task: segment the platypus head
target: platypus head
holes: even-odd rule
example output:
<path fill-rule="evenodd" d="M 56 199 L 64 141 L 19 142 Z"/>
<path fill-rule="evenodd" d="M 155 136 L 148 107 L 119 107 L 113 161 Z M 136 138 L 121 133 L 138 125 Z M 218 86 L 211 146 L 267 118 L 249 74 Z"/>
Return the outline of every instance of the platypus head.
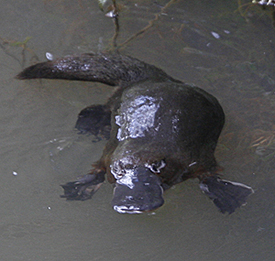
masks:
<path fill-rule="evenodd" d="M 161 179 L 148 168 L 144 166 L 139 166 L 132 169 L 128 170 L 126 174 L 116 181 L 116 185 L 114 189 L 114 194 L 112 202 L 112 205 L 115 210 L 120 213 L 128 213 L 132 214 L 139 213 L 156 209 L 163 205 L 164 201 L 162 196 L 163 194 L 163 189 L 161 185 Z"/>

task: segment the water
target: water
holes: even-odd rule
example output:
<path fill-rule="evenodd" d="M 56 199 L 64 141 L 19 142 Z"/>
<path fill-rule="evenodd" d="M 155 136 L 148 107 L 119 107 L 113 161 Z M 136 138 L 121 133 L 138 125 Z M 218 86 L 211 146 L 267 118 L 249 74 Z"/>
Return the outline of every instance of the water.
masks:
<path fill-rule="evenodd" d="M 29 1 L 10 0 L 1 2 L 1 17 L 0 82 L 1 146 L 0 155 L 1 179 L 0 260 L 199 260 L 274 260 L 274 195 L 275 153 L 274 134 L 275 96 L 274 51 L 275 33 L 269 11 L 256 6 L 247 5 L 250 1 L 241 1 L 242 7 L 233 1 L 175 1 L 155 19 L 155 14 L 159 14 L 166 1 L 124 1 L 125 7 L 120 16 L 121 33 L 118 43 L 122 43 L 147 25 L 150 20 L 155 20 L 149 30 L 122 47 L 122 52 L 158 66 L 174 77 L 199 86 L 216 96 L 220 101 L 225 111 L 227 121 L 216 152 L 217 160 L 223 168 L 226 179 L 246 183 L 255 189 L 255 194 L 250 197 L 247 205 L 231 215 L 221 215 L 215 207 L 200 191 L 196 180 L 191 180 L 178 185 L 165 193 L 165 205 L 154 213 L 142 215 L 123 215 L 111 210 L 112 186 L 106 183 L 96 194 L 93 199 L 83 202 L 68 202 L 58 197 L 63 192 L 59 185 L 73 179 L 78 175 L 87 173 L 91 164 L 100 157 L 105 141 L 95 142 L 91 136 L 78 135 L 74 128 L 78 112 L 86 106 L 96 103 L 104 103 L 112 92 L 112 88 L 101 84 L 51 80 L 21 81 L 15 80 L 14 76 L 23 68 L 38 60 L 46 60 L 45 55 L 48 51 L 56 57 L 68 54 L 109 49 L 114 30 L 113 22 L 100 11 L 96 2 L 83 0 Z M 26 37 L 31 37 L 27 43 L 22 57 L 22 44 Z"/>

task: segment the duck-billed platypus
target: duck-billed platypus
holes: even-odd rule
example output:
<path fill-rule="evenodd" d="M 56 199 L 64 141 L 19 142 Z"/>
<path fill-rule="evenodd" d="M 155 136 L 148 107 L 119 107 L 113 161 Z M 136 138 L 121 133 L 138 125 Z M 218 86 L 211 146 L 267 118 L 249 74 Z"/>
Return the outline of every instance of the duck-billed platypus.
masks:
<path fill-rule="evenodd" d="M 120 213 L 137 213 L 153 210 L 163 205 L 163 192 L 174 185 L 190 178 L 199 178 L 200 189 L 211 198 L 222 213 L 232 213 L 237 208 L 246 203 L 246 198 L 254 191 L 250 187 L 239 183 L 223 180 L 219 177 L 217 164 L 214 153 L 218 139 L 224 124 L 224 112 L 217 99 L 205 91 L 197 87 L 192 87 L 169 76 L 162 70 L 132 57 L 115 54 L 83 54 L 79 56 L 69 56 L 51 61 L 36 64 L 25 69 L 16 77 L 20 79 L 31 79 L 38 78 L 95 81 L 119 87 L 105 105 L 93 105 L 81 110 L 75 127 L 83 132 L 89 132 L 97 136 L 102 136 L 109 139 L 100 160 L 94 163 L 90 173 L 62 186 L 64 190 L 63 197 L 69 200 L 85 200 L 90 198 L 102 184 L 106 173 L 109 183 L 115 183 L 114 194 L 112 201 L 113 208 Z"/>

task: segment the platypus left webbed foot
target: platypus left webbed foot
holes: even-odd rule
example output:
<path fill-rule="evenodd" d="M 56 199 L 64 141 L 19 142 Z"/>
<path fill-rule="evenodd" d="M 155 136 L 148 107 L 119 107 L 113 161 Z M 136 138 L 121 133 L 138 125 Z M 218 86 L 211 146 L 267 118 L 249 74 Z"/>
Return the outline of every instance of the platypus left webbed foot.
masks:
<path fill-rule="evenodd" d="M 246 204 L 246 200 L 248 196 L 254 192 L 252 188 L 246 185 L 239 183 L 220 179 L 218 176 L 211 176 L 203 179 L 200 184 L 200 189 L 213 200 L 214 204 L 218 207 L 221 212 L 224 213 L 228 212 L 230 214 L 232 213 L 239 207 Z"/>
<path fill-rule="evenodd" d="M 96 136 L 96 137 L 100 136 L 106 139 L 110 139 L 111 121 L 111 112 L 109 107 L 105 105 L 94 105 L 87 107 L 80 112 L 75 127 L 77 129 L 82 133 L 90 133 Z"/>
<path fill-rule="evenodd" d="M 96 174 L 89 174 L 85 175 L 77 180 L 78 181 L 69 182 L 61 186 L 64 190 L 64 195 L 59 196 L 68 200 L 81 200 L 83 201 L 91 198 L 94 193 L 98 190 L 104 181 L 105 179 L 105 172 L 101 172 Z"/>

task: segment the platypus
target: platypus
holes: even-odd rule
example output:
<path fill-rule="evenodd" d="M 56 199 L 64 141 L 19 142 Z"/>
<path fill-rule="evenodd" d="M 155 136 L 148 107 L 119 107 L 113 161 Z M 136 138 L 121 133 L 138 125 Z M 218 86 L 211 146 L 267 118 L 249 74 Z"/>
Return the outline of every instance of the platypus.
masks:
<path fill-rule="evenodd" d="M 223 127 L 225 119 L 223 110 L 217 99 L 210 94 L 198 87 L 194 87 L 173 78 L 157 67 L 128 56 L 117 54 L 84 54 L 76 56 L 68 56 L 30 66 L 17 75 L 17 79 L 30 79 L 39 78 L 90 81 L 100 82 L 113 86 L 118 86 L 116 90 L 105 105 L 92 105 L 79 112 L 76 128 L 82 132 L 89 132 L 96 136 L 108 139 L 106 146 L 100 159 L 92 165 L 90 173 L 80 177 L 75 181 L 62 185 L 65 194 L 61 196 L 69 200 L 85 200 L 91 198 L 105 180 L 105 173 L 110 183 L 115 184 L 112 205 L 113 209 L 120 213 L 139 213 L 155 210 L 164 204 L 163 192 L 176 184 L 191 178 L 198 178 L 200 188 L 215 204 L 222 213 L 233 213 L 235 209 L 246 203 L 246 198 L 253 192 L 252 188 L 243 184 L 221 179 L 219 173 L 221 169 L 216 162 L 214 154 L 218 139 Z"/>

